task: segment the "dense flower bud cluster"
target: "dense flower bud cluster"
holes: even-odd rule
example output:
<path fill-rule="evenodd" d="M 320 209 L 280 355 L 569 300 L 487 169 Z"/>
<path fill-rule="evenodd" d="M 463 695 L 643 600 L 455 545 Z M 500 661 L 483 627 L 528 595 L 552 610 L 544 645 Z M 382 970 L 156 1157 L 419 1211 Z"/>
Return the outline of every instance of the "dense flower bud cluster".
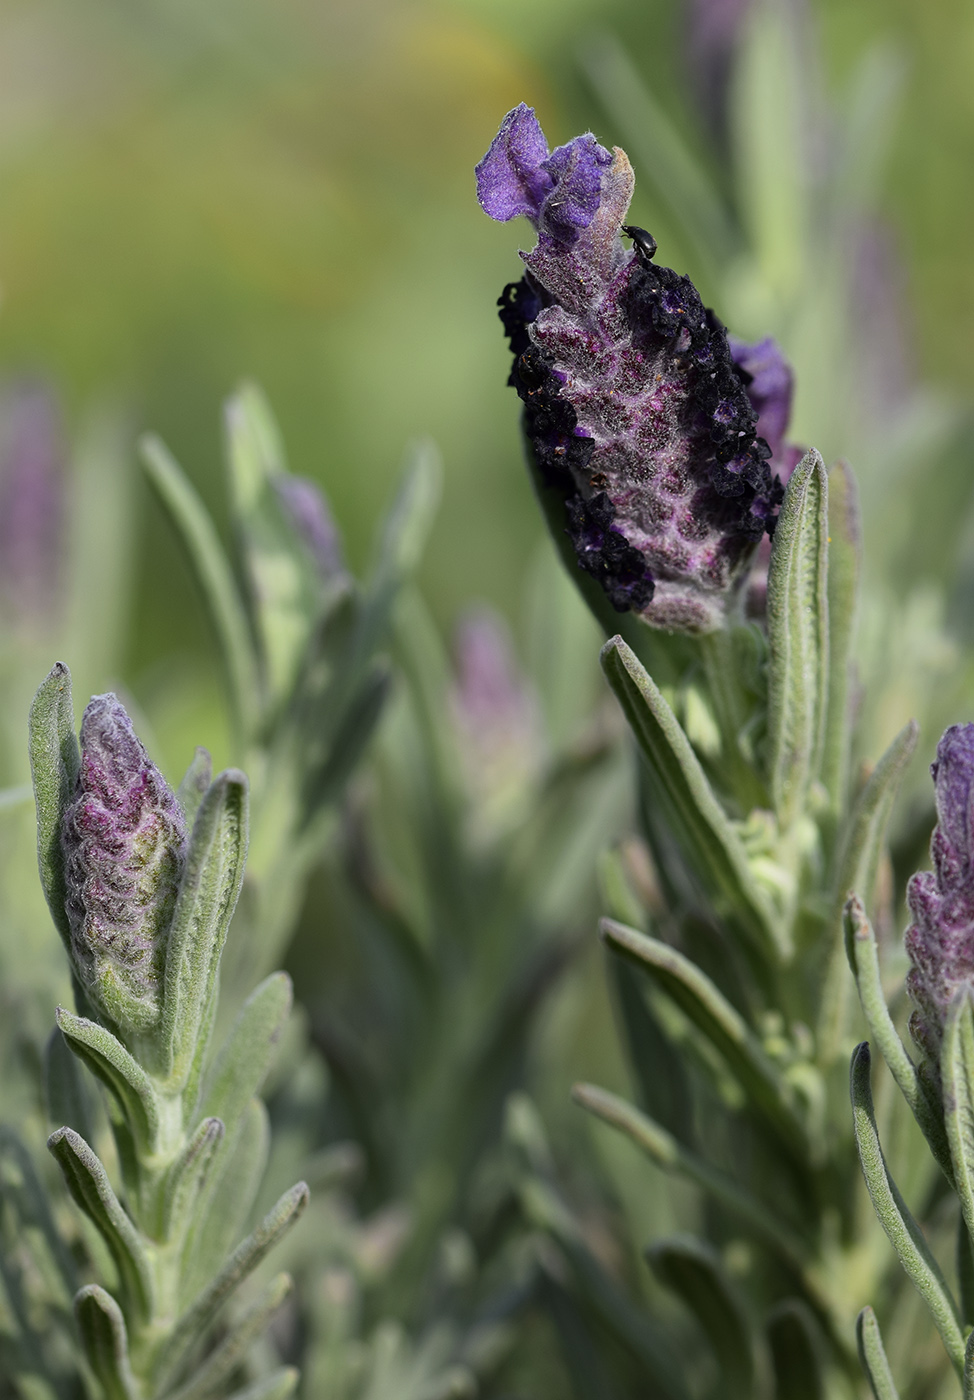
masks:
<path fill-rule="evenodd" d="M 930 844 L 934 870 L 913 875 L 908 887 L 907 900 L 913 921 L 904 938 L 912 967 L 907 978 L 907 988 L 916 1008 L 911 1018 L 910 1030 L 925 1059 L 935 1068 L 938 1061 L 948 1009 L 955 992 L 966 983 L 974 984 L 974 723 L 949 727 L 938 745 L 937 758 L 931 769 L 935 783 L 938 822 Z"/>
<path fill-rule="evenodd" d="M 509 113 L 477 171 L 478 195 L 485 212 L 502 221 L 526 214 L 539 233 L 537 246 L 522 256 L 528 272 L 502 294 L 500 313 L 515 357 L 510 381 L 525 404 L 524 428 L 542 481 L 564 497 L 565 525 L 582 568 L 598 580 L 615 609 L 632 609 L 652 625 L 700 632 L 720 627 L 758 540 L 773 527 L 783 488 L 768 466 L 773 450 L 757 432 L 759 412 L 747 390 L 760 379 L 731 353 L 725 328 L 702 303 L 690 280 L 652 262 L 656 244 L 647 233 L 624 224 L 633 188 L 633 173 L 623 150 L 607 151 L 588 133 L 551 152 L 532 110 L 523 104 Z M 787 418 L 791 377 L 768 385 L 769 422 Z M 741 356 L 767 348 L 742 346 Z"/>
<path fill-rule="evenodd" d="M 76 972 L 91 1002 L 121 1028 L 138 1031 L 149 1028 L 158 1018 L 167 935 L 184 866 L 185 821 L 177 799 L 139 741 L 125 709 L 113 694 L 94 697 L 86 708 L 81 727 L 81 764 L 76 790 L 63 818 L 62 845 L 65 861 L 66 903 Z"/>

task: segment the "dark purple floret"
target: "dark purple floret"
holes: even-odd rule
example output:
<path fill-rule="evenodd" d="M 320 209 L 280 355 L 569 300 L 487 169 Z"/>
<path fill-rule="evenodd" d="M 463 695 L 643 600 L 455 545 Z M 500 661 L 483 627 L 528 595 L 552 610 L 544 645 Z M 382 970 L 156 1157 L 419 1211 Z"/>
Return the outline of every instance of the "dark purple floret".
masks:
<path fill-rule="evenodd" d="M 913 920 L 904 938 L 911 965 L 906 987 L 916 1007 L 910 1021 L 911 1033 L 926 1059 L 934 1070 L 938 1061 L 948 1009 L 955 992 L 964 984 L 974 985 L 974 723 L 949 727 L 942 737 L 931 770 L 935 783 L 938 822 L 930 844 L 934 870 L 914 875 L 908 885 L 907 900 Z"/>
<path fill-rule="evenodd" d="M 147 1030 L 158 1019 L 166 940 L 185 860 L 185 821 L 176 798 L 138 740 L 127 713 L 113 693 L 94 697 L 85 710 L 81 730 L 81 767 L 73 800 L 65 812 L 61 841 L 65 859 L 66 901 L 76 971 L 92 1003 L 122 1030 Z"/>
<path fill-rule="evenodd" d="M 525 213 L 539 232 L 535 249 L 521 255 L 528 271 L 501 296 L 500 313 L 515 359 L 510 381 L 525 404 L 524 427 L 538 476 L 564 500 L 564 525 L 581 567 L 598 581 L 616 610 L 632 609 L 651 625 L 700 632 L 720 627 L 759 538 L 773 527 L 783 490 L 769 468 L 771 449 L 757 431 L 758 414 L 746 390 L 753 377 L 734 362 L 724 327 L 703 304 L 689 279 L 651 262 L 652 239 L 633 228 L 634 249 L 623 245 L 622 232 L 634 182 L 625 152 L 608 153 L 588 133 L 550 153 L 532 110 L 523 104 L 508 115 L 478 170 L 478 194 L 486 212 L 501 221 Z"/>
<path fill-rule="evenodd" d="M 343 571 L 343 564 L 340 535 L 322 492 L 314 482 L 301 477 L 281 473 L 273 478 L 274 487 L 288 521 L 307 547 L 323 579 L 328 579 Z"/>

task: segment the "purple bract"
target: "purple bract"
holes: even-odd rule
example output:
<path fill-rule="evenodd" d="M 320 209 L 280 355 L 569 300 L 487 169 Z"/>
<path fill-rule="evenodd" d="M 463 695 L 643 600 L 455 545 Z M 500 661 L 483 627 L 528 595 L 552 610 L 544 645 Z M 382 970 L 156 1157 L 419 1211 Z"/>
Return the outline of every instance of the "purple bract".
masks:
<path fill-rule="evenodd" d="M 951 726 L 942 736 L 931 771 L 935 782 L 938 822 L 930 844 L 934 871 L 915 874 L 908 884 L 907 900 L 913 921 L 904 938 L 911 965 L 906 986 L 916 1007 L 909 1024 L 914 1039 L 932 1068 L 937 1066 L 949 1004 L 957 990 L 966 983 L 974 985 L 974 724 Z"/>
<path fill-rule="evenodd" d="M 623 150 L 607 151 L 588 133 L 551 152 L 532 109 L 523 104 L 509 113 L 477 171 L 478 197 L 488 215 L 503 222 L 524 213 L 539 232 L 535 249 L 522 255 L 527 275 L 506 288 L 499 305 L 515 359 L 510 381 L 525 404 L 524 426 L 539 477 L 564 502 L 564 524 L 582 568 L 597 580 L 617 611 L 632 609 L 650 625 L 705 633 L 722 625 L 758 539 L 773 526 L 783 489 L 769 469 L 770 447 L 756 432 L 758 414 L 746 393 L 750 375 L 734 363 L 723 326 L 703 305 L 690 280 L 651 262 L 648 239 L 637 230 L 633 250 L 623 244 L 623 225 L 633 189 L 633 173 Z"/>
<path fill-rule="evenodd" d="M 139 741 L 125 709 L 113 694 L 94 697 L 85 710 L 81 730 L 81 766 L 76 790 L 63 818 L 62 844 L 65 860 L 66 904 L 76 971 L 91 1002 L 122 1030 L 138 1031 L 150 1028 L 159 1016 L 166 939 L 184 866 L 186 825 L 177 799 Z"/>

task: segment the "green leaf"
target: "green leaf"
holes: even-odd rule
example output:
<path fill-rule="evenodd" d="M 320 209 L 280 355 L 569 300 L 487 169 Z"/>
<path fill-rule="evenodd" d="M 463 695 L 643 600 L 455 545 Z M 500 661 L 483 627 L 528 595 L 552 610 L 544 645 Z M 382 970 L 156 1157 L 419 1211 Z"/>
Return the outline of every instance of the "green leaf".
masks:
<path fill-rule="evenodd" d="M 171 1334 L 162 1359 L 163 1371 L 158 1380 L 159 1388 L 178 1372 L 188 1351 L 203 1334 L 222 1306 L 239 1285 L 263 1260 L 274 1245 L 297 1220 L 307 1204 L 309 1192 L 305 1182 L 299 1182 L 284 1194 L 256 1229 L 237 1248 L 214 1279 L 207 1285 L 178 1321 Z"/>
<path fill-rule="evenodd" d="M 74 725 L 70 672 L 63 663 L 57 663 L 37 691 L 31 706 L 29 718 L 29 751 L 37 815 L 37 849 L 41 884 L 54 922 L 70 955 L 71 951 L 70 927 L 65 909 L 65 888 L 61 836 L 63 814 L 75 787 L 80 766 L 80 753 Z"/>
<path fill-rule="evenodd" d="M 124 1307 L 126 1312 L 146 1321 L 151 1316 L 153 1293 L 152 1273 L 139 1233 L 117 1199 L 101 1162 L 85 1141 L 72 1129 L 64 1127 L 52 1134 L 47 1145 L 60 1166 L 69 1191 L 77 1204 L 92 1221 L 103 1237 L 117 1265 L 125 1295 Z"/>
<path fill-rule="evenodd" d="M 776 1307 L 768 1317 L 767 1330 L 775 1379 L 775 1400 L 823 1400 L 826 1394 L 822 1363 L 820 1331 L 810 1310 L 800 1299 L 789 1299 Z"/>
<path fill-rule="evenodd" d="M 221 1266 L 249 1223 L 252 1209 L 267 1165 L 270 1135 L 267 1111 L 263 1103 L 255 1098 L 250 1100 L 234 1131 L 225 1135 L 195 1211 L 193 1223 L 183 1249 L 180 1300 L 186 1305 Z"/>
<path fill-rule="evenodd" d="M 367 594 L 359 642 L 361 655 L 369 655 L 385 634 L 391 609 L 399 590 L 419 565 L 439 502 L 442 476 L 442 467 L 437 449 L 430 440 L 414 443 L 409 452 L 402 484 L 382 529 L 376 566 Z"/>
<path fill-rule="evenodd" d="M 168 1400 L 209 1400 L 221 1390 L 224 1382 L 246 1356 L 250 1348 L 265 1330 L 274 1314 L 294 1288 L 289 1274 L 281 1273 L 271 1283 L 210 1354 L 189 1381 L 169 1396 Z"/>
<path fill-rule="evenodd" d="M 961 1204 L 961 1211 L 969 1233 L 974 1240 L 974 999 L 969 988 L 963 985 L 954 996 L 949 1007 L 940 1059 L 943 1089 L 944 1121 L 953 1167 L 953 1184 Z"/>
<path fill-rule="evenodd" d="M 899 1400 L 886 1355 L 878 1323 L 872 1307 L 867 1306 L 857 1316 L 856 1330 L 859 1358 L 870 1385 L 874 1400 Z"/>
<path fill-rule="evenodd" d="M 744 1307 L 714 1251 L 701 1241 L 688 1237 L 657 1241 L 646 1251 L 648 1260 L 658 1280 L 680 1297 L 695 1316 L 715 1354 L 719 1369 L 722 1397 L 740 1396 L 742 1400 L 751 1400 L 754 1386 L 754 1347 L 750 1324 Z"/>
<path fill-rule="evenodd" d="M 805 1128 L 796 1111 L 790 1089 L 742 1017 L 704 973 L 695 964 L 671 946 L 604 918 L 599 927 L 609 949 L 643 968 L 720 1053 L 752 1104 L 761 1112 L 787 1146 L 803 1160 L 807 1160 L 810 1148 Z"/>
<path fill-rule="evenodd" d="M 224 1125 L 218 1117 L 207 1117 L 200 1123 L 167 1175 L 160 1235 L 164 1241 L 181 1241 L 188 1232 L 198 1200 L 214 1162 L 214 1158 L 225 1135 Z"/>
<path fill-rule="evenodd" d="M 789 937 L 785 928 L 751 873 L 743 845 L 723 811 L 690 744 L 668 704 L 631 649 L 617 636 L 606 643 L 601 655 L 603 669 L 642 750 L 681 851 L 720 916 L 738 921 L 761 948 L 785 957 L 789 950 Z"/>
<path fill-rule="evenodd" d="M 825 975 L 818 1034 L 819 1056 L 824 1063 L 831 1063 L 838 1053 L 843 1027 L 847 980 L 844 965 L 843 909 L 851 892 L 860 892 L 864 900 L 871 905 L 877 872 L 889 820 L 902 777 L 915 749 L 919 731 L 912 719 L 896 737 L 880 760 L 859 796 L 845 833 L 833 888 L 831 924 L 833 932 L 833 944 Z"/>
<path fill-rule="evenodd" d="M 969 1234 L 962 1214 L 958 1220 L 956 1236 L 956 1267 L 961 1315 L 966 1325 L 970 1326 L 974 1321 L 974 1245 Z"/>
<path fill-rule="evenodd" d="M 964 1400 L 974 1400 L 974 1331 L 968 1339 L 965 1352 L 962 1395 Z"/>
<path fill-rule="evenodd" d="M 684 1177 L 692 1182 L 752 1229 L 792 1266 L 800 1269 L 809 1250 L 786 1224 L 775 1218 L 766 1203 L 752 1196 L 732 1179 L 684 1147 L 660 1126 L 623 1099 L 591 1084 L 575 1084 L 572 1090 L 574 1100 L 607 1123 L 623 1132 L 661 1169 Z"/>
<path fill-rule="evenodd" d="M 775 531 L 768 577 L 767 618 L 769 649 L 768 733 L 770 782 L 775 809 L 782 827 L 789 828 L 804 811 L 809 784 L 819 773 L 822 761 L 829 681 L 828 546 L 828 485 L 824 462 L 813 449 L 799 463 L 789 481 Z"/>
<path fill-rule="evenodd" d="M 3 1196 L 8 1206 L 16 1211 L 16 1228 L 22 1236 L 29 1230 L 36 1230 L 42 1238 L 64 1284 L 65 1299 L 70 1299 L 78 1288 L 77 1265 L 55 1221 L 50 1196 L 36 1169 L 32 1155 L 12 1128 L 0 1122 L 0 1177 L 3 1183 Z M 6 1171 L 4 1158 L 13 1164 L 13 1171 Z M 4 1251 L 0 1247 L 0 1260 Z"/>
<path fill-rule="evenodd" d="M 193 759 L 181 781 L 176 795 L 184 815 L 187 829 L 191 831 L 201 804 L 211 784 L 212 778 L 212 761 L 209 753 L 204 747 L 197 747 Z"/>
<path fill-rule="evenodd" d="M 151 435 L 142 438 L 140 446 L 148 478 L 182 542 L 205 600 L 217 638 L 228 679 L 230 703 L 241 736 L 246 739 L 254 733 L 260 711 L 260 674 L 246 615 L 229 562 L 212 521 L 201 499 L 162 441 Z"/>
<path fill-rule="evenodd" d="M 268 690 L 277 706 L 290 696 L 318 611 L 322 589 L 320 577 L 309 551 L 287 518 L 274 487 L 274 478 L 285 474 L 284 455 L 280 433 L 264 394 L 250 383 L 227 401 L 224 414 L 227 460 L 235 526 L 239 534 L 250 588 L 251 611 L 260 647 Z"/>
<path fill-rule="evenodd" d="M 960 1376 L 964 1365 L 964 1341 L 957 1306 L 919 1228 L 908 1209 L 887 1169 L 876 1126 L 870 1082 L 870 1055 L 868 1042 L 862 1042 L 852 1056 L 850 1079 L 855 1131 L 864 1178 L 876 1213 L 907 1275 L 927 1304 L 952 1363 Z"/>
<path fill-rule="evenodd" d="M 115 1098 L 136 1144 L 140 1157 L 152 1156 L 158 1149 L 160 1122 L 160 1107 L 158 1097 L 151 1078 L 118 1039 L 101 1025 L 59 1007 L 56 1012 L 57 1025 L 71 1050 L 106 1086 Z"/>
<path fill-rule="evenodd" d="M 218 1058 L 203 1098 L 202 1114 L 222 1119 L 228 1130 L 233 1129 L 250 1100 L 259 1090 L 269 1069 L 292 1004 L 292 980 L 284 973 L 275 973 L 258 986 L 241 1008 Z"/>
<path fill-rule="evenodd" d="M 115 1300 L 102 1288 L 96 1285 L 88 1285 L 79 1291 L 74 1301 L 75 1317 L 88 1363 L 104 1391 L 105 1400 L 136 1400 L 140 1393 L 131 1369 L 125 1323 L 121 1310 Z"/>
<path fill-rule="evenodd" d="M 847 901 L 844 915 L 846 947 L 867 1025 L 887 1065 L 916 1119 L 936 1159 L 949 1180 L 953 1181 L 953 1169 L 949 1145 L 944 1128 L 939 1104 L 933 1099 L 931 1089 L 919 1073 L 902 1043 L 891 1018 L 883 991 L 877 946 L 874 932 L 859 898 L 854 895 Z"/>
<path fill-rule="evenodd" d="M 228 928 L 242 885 L 248 837 L 248 793 L 246 777 L 237 770 L 227 770 L 214 781 L 200 806 L 189 843 L 185 868 L 168 939 L 160 1036 L 164 1071 L 172 1090 L 184 1092 L 190 1105 L 195 1098 L 215 1002 L 219 963 Z"/>
<path fill-rule="evenodd" d="M 862 542 L 858 490 L 854 475 L 846 463 L 839 460 L 829 472 L 829 550 L 828 559 L 829 689 L 822 772 L 822 781 L 828 793 L 835 821 L 845 812 L 851 770 L 850 751 L 852 723 L 852 650 L 862 558 Z"/>
<path fill-rule="evenodd" d="M 651 1117 L 682 1141 L 693 1143 L 693 1092 L 684 1056 L 665 1033 L 646 995 L 645 980 L 629 961 L 620 957 L 611 957 L 610 966 L 625 1035 L 629 1063 L 637 1085 L 642 1106 Z"/>
<path fill-rule="evenodd" d="M 361 677 L 358 689 L 339 717 L 337 727 L 329 734 L 325 727 L 320 737 L 328 742 L 320 762 L 316 763 L 314 737 L 305 750 L 304 779 L 302 786 L 304 828 L 310 827 L 325 806 L 339 794 L 361 758 L 375 731 L 391 686 L 391 675 L 387 665 L 380 661 L 372 664 Z M 323 708 L 330 710 L 335 696 L 327 694 Z"/>
<path fill-rule="evenodd" d="M 282 1367 L 273 1372 L 270 1376 L 262 1378 L 243 1388 L 233 1392 L 229 1400 L 289 1400 L 296 1390 L 300 1379 L 300 1372 L 292 1367 Z"/>

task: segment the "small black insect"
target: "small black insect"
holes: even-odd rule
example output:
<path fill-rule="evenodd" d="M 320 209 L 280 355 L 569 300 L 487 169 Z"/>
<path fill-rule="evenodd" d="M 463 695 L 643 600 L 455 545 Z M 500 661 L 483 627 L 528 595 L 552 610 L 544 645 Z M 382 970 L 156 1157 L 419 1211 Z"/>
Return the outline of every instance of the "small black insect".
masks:
<path fill-rule="evenodd" d="M 648 262 L 652 260 L 657 251 L 657 242 L 653 236 L 644 229 L 637 226 L 623 225 L 620 231 L 631 239 L 640 261 Z"/>

